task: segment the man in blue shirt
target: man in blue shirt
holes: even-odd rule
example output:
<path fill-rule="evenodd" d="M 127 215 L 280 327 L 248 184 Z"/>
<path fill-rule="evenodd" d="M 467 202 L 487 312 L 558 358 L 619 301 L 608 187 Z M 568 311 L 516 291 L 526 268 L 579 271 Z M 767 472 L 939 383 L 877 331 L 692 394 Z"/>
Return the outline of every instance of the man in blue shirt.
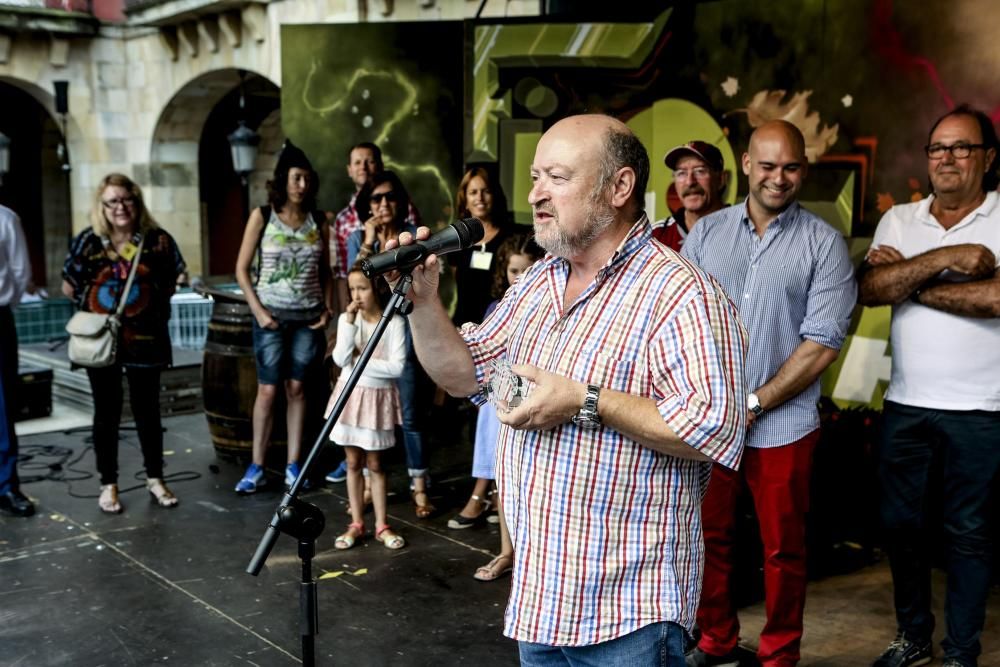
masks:
<path fill-rule="evenodd" d="M 742 469 L 737 472 L 715 465 L 703 507 L 706 567 L 697 621 L 703 633 L 698 647 L 688 657 L 688 665 L 737 665 L 735 650 L 740 630 L 730 590 L 736 502 L 745 479 L 757 511 L 763 544 L 767 621 L 760 637 L 758 656 L 762 665 L 786 667 L 798 663 L 806 583 L 805 516 L 808 508 L 812 455 L 819 438 L 819 376 L 836 358 L 846 335 L 856 295 L 854 273 L 845 241 L 835 229 L 797 203 L 796 198 L 808 170 L 802 132 L 785 121 L 773 121 L 756 128 L 741 164 L 750 182 L 747 201 L 703 218 L 687 238 L 681 253 L 717 278 L 736 305 L 749 333 L 747 365 L 749 428 Z"/>

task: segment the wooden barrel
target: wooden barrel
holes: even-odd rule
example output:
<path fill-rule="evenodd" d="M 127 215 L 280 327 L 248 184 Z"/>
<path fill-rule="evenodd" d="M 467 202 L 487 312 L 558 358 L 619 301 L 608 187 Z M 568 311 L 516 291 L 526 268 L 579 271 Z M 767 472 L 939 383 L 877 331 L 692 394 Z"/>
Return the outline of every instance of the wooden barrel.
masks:
<path fill-rule="evenodd" d="M 205 345 L 202 369 L 202 385 L 204 409 L 214 447 L 218 456 L 230 459 L 247 460 L 251 459 L 253 434 L 252 415 L 257 389 L 257 380 L 252 337 L 252 314 L 242 294 L 206 289 L 202 293 L 213 296 L 214 302 Z M 272 442 L 277 445 L 285 445 L 284 401 L 276 402 Z"/>

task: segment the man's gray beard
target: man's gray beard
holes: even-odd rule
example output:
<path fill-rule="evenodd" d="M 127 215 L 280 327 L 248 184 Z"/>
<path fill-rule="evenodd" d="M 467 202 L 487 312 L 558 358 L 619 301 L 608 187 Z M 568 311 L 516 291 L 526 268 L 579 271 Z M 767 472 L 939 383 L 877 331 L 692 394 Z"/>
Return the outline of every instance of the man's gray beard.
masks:
<path fill-rule="evenodd" d="M 558 225 L 558 216 L 553 213 L 553 220 L 548 229 L 540 230 L 535 225 L 535 242 L 549 253 L 559 257 L 568 258 L 576 256 L 588 247 L 609 227 L 615 222 L 615 210 L 604 201 L 592 199 L 588 204 L 586 226 L 575 236 L 570 236 L 566 230 Z"/>

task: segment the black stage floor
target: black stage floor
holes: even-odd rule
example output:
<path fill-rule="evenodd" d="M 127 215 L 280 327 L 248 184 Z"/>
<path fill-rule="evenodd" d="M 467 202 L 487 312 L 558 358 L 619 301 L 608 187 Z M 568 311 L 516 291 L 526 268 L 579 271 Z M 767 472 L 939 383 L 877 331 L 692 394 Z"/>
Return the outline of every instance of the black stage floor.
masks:
<path fill-rule="evenodd" d="M 0 516 L 0 667 L 170 665 L 242 665 L 277 666 L 299 664 L 299 563 L 295 540 L 282 535 L 264 571 L 256 579 L 244 572 L 280 496 L 276 488 L 243 498 L 231 491 L 243 469 L 234 462 L 217 459 L 202 414 L 164 418 L 167 473 L 188 481 L 170 481 L 182 503 L 173 511 L 156 507 L 135 475 L 142 467 L 135 434 L 123 431 L 120 466 L 125 514 L 103 515 L 96 505 L 98 482 L 84 432 L 23 436 L 21 449 L 30 459 L 19 468 L 23 479 L 47 477 L 24 484 L 24 491 L 38 502 L 38 514 L 26 520 Z M 417 521 L 409 502 L 405 466 L 399 446 L 390 451 L 390 521 L 409 543 L 395 553 L 369 538 L 348 551 L 335 551 L 332 541 L 347 524 L 344 484 L 326 486 L 303 496 L 325 511 L 328 527 L 318 542 L 314 571 L 318 578 L 320 631 L 316 641 L 319 665 L 517 665 L 517 645 L 500 634 L 510 578 L 483 584 L 470 576 L 498 547 L 498 531 L 492 524 L 455 532 L 446 523 L 468 497 L 471 452 L 467 432 L 455 427 L 469 418 L 461 412 L 434 419 L 437 435 L 432 441 L 432 497 L 440 512 L 429 520 Z M 867 667 L 893 636 L 891 573 L 884 562 L 811 582 L 807 599 L 802 667 Z M 1000 588 L 990 598 L 981 665 L 1000 665 Z M 762 601 L 740 610 L 743 637 L 753 646 L 766 617 Z M 936 573 L 934 591 L 941 638 L 944 574 Z"/>
<path fill-rule="evenodd" d="M 22 478 L 62 475 L 75 481 L 42 480 L 23 484 L 23 490 L 38 503 L 38 514 L 27 520 L 0 516 L 0 665 L 24 667 L 175 664 L 180 665 L 296 665 L 300 658 L 297 542 L 283 535 L 259 578 L 243 572 L 280 497 L 278 477 L 272 477 L 272 488 L 244 498 L 232 492 L 243 467 L 216 457 L 201 414 L 165 418 L 166 474 L 198 478 L 170 483 L 182 502 L 173 511 L 156 507 L 135 474 L 142 466 L 135 433 L 124 431 L 120 450 L 121 488 L 135 487 L 121 496 L 126 512 L 117 516 L 102 514 L 97 506 L 98 478 L 77 474 L 94 472 L 93 454 L 83 440 L 89 433 L 54 433 L 22 437 L 22 451 L 32 458 L 20 467 Z M 316 641 L 317 664 L 387 665 L 472 664 L 480 666 L 517 664 L 516 644 L 502 637 L 502 619 L 510 578 L 481 584 L 470 575 L 498 549 L 499 532 L 492 524 L 456 532 L 445 525 L 468 495 L 469 446 L 439 447 L 434 453 L 432 498 L 441 511 L 429 520 L 416 520 L 410 504 L 403 462 L 391 464 L 390 524 L 408 540 L 404 550 L 390 551 L 369 537 L 349 551 L 334 550 L 332 541 L 348 522 L 344 484 L 331 485 L 303 494 L 325 512 L 328 528 L 318 540 L 314 568 L 318 584 L 320 631 Z M 53 447 L 71 449 L 72 470 Z"/>

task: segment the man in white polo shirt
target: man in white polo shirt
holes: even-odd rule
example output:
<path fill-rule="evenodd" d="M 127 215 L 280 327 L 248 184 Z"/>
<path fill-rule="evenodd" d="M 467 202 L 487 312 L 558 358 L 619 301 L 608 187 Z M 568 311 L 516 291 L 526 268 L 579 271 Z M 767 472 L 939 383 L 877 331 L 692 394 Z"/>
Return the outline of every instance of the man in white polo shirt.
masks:
<path fill-rule="evenodd" d="M 1000 255 L 1000 198 L 997 191 L 997 134 L 987 115 L 963 105 L 943 116 L 931 129 L 926 151 L 933 194 L 924 200 L 892 207 L 881 220 L 859 277 L 859 302 L 865 305 L 892 305 L 892 373 L 883 411 L 884 425 L 878 466 L 882 493 L 881 511 L 893 578 L 898 633 L 874 667 L 903 667 L 931 662 L 934 617 L 931 612 L 930 537 L 923 532 L 927 483 L 936 454 L 943 463 L 943 516 L 948 545 L 948 587 L 945 605 L 947 632 L 942 644 L 946 667 L 976 666 L 991 578 L 989 510 L 992 484 L 1000 468 L 1000 285 L 996 256 Z"/>

